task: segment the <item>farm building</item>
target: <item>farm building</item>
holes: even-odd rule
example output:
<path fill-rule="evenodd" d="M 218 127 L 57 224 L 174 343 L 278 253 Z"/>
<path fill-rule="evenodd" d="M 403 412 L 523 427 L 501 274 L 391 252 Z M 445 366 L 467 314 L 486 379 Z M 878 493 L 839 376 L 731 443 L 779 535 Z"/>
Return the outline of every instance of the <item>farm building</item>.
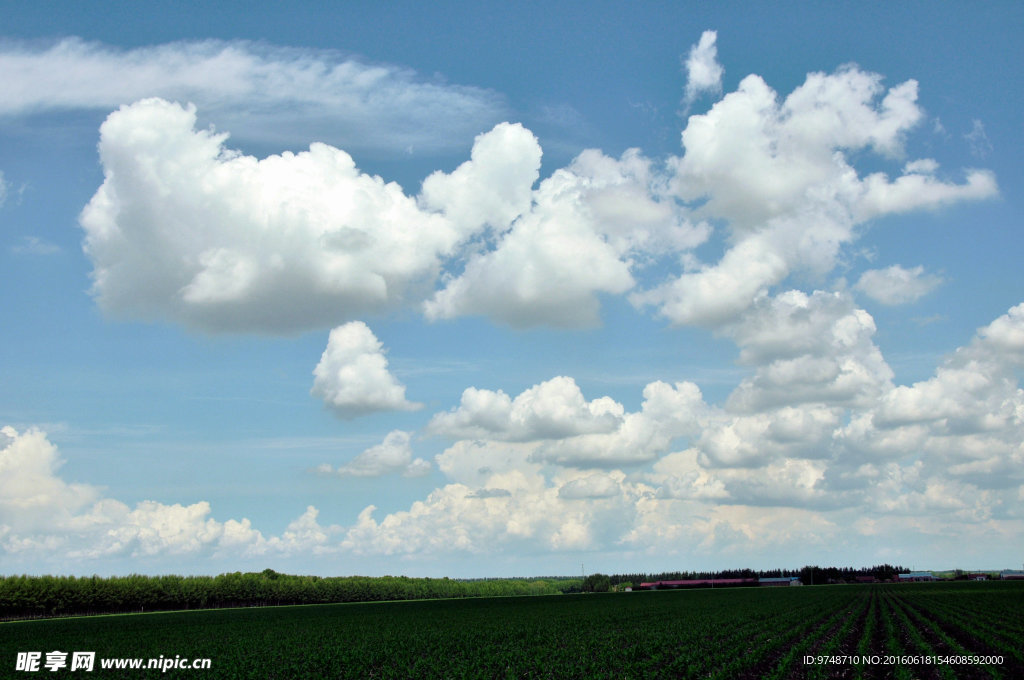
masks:
<path fill-rule="evenodd" d="M 758 586 L 799 586 L 803 584 L 798 577 L 794 576 L 790 577 L 778 577 L 758 578 Z"/>
<path fill-rule="evenodd" d="M 750 586 L 757 585 L 757 578 L 715 578 L 708 579 L 665 580 L 647 583 L 641 583 L 639 588 L 652 590 L 661 589 L 692 588 L 732 587 L 741 586 Z"/>
<path fill-rule="evenodd" d="M 902 573 L 897 575 L 900 583 L 907 582 L 932 581 L 937 580 L 931 572 L 921 571 L 914 571 L 916 572 Z"/>
<path fill-rule="evenodd" d="M 1024 580 L 1024 570 L 1004 570 L 1000 572 L 1000 579 L 1005 580 Z"/>

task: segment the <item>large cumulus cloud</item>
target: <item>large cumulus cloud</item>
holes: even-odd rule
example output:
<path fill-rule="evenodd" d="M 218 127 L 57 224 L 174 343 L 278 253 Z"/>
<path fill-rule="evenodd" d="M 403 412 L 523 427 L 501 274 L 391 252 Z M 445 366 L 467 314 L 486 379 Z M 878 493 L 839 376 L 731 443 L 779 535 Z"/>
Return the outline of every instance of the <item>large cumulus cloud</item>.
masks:
<path fill-rule="evenodd" d="M 640 308 L 651 306 L 673 323 L 719 327 L 730 323 L 796 272 L 824 276 L 833 270 L 843 249 L 859 237 L 859 225 L 879 216 L 992 196 L 998 191 L 992 173 L 969 169 L 962 184 L 946 179 L 933 159 L 906 162 L 893 178 L 881 171 L 861 176 L 851 158 L 871 152 L 888 163 L 902 155 L 904 139 L 923 117 L 914 80 L 884 89 L 881 76 L 848 65 L 831 74 L 815 73 L 784 99 L 754 74 L 703 114 L 690 117 L 682 136 L 683 156 L 658 163 L 632 148 L 616 159 L 591 148 L 538 183 L 542 148 L 522 125 L 501 124 L 476 139 L 469 159 L 450 173 L 432 172 L 414 197 L 395 184 L 361 172 L 348 152 L 318 142 L 305 151 L 256 159 L 226 147 L 226 135 L 196 128 L 196 109 L 153 98 L 121 107 L 103 123 L 99 148 L 106 180 L 81 215 L 97 301 L 108 312 L 147 318 L 168 318 L 205 330 L 283 332 L 336 325 L 360 315 L 411 305 L 433 321 L 477 314 L 511 326 L 586 326 L 600 323 L 601 296 L 627 295 Z M 693 251 L 712 235 L 712 224 L 718 224 L 727 247 L 717 262 L 701 262 Z M 659 284 L 642 291 L 637 282 L 653 263 L 662 263 L 670 274 Z M 879 275 L 866 275 L 861 287 L 870 294 Z M 901 298 L 916 297 L 909 279 Z M 918 290 L 929 280 L 916 276 Z"/>
<path fill-rule="evenodd" d="M 728 225 L 730 245 L 718 262 L 696 264 L 656 288 L 633 295 L 635 304 L 653 306 L 672 323 L 718 326 L 735 320 L 762 296 L 797 271 L 821 275 L 833 270 L 842 247 L 859 237 L 856 226 L 879 216 L 959 201 L 991 197 L 998 191 L 992 173 L 970 169 L 963 184 L 940 179 L 937 164 L 929 159 L 907 163 L 894 179 L 879 171 L 861 177 L 850 157 L 870 150 L 883 158 L 899 157 L 906 135 L 924 116 L 917 102 L 918 83 L 911 80 L 886 90 L 880 76 L 849 65 L 831 74 L 811 73 L 803 84 L 783 99 L 758 76 L 750 75 L 705 114 L 691 116 L 682 137 L 685 154 L 675 161 L 673 184 L 676 195 L 687 201 L 705 200 L 694 216 L 724 220 Z"/>
<path fill-rule="evenodd" d="M 196 129 L 195 109 L 153 98 L 117 110 L 103 123 L 99 148 L 106 179 L 81 215 L 86 251 L 93 263 L 93 292 L 100 307 L 109 312 L 146 318 L 169 318 L 204 329 L 226 331 L 288 331 L 333 325 L 369 311 L 377 311 L 422 297 L 421 287 L 431 287 L 444 258 L 490 218 L 495 206 L 517 205 L 519 189 L 514 184 L 478 182 L 477 200 L 493 209 L 470 212 L 452 200 L 453 218 L 421 207 L 396 184 L 360 172 L 347 152 L 317 142 L 307 151 L 257 159 L 226 148 L 226 135 Z M 505 141 L 497 149 L 482 135 L 474 160 L 459 169 L 455 179 L 472 182 L 478 164 L 489 178 L 506 164 L 527 166 L 525 173 L 503 168 L 529 184 L 540 155 L 534 138 L 520 127 L 504 125 L 491 132 Z"/>

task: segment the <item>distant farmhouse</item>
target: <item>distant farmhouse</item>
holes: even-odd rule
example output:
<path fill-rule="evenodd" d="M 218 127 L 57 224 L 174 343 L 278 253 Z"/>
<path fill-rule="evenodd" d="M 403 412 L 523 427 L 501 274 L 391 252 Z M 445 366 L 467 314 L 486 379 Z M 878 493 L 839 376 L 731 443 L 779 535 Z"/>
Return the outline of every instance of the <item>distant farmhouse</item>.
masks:
<path fill-rule="evenodd" d="M 933 581 L 937 580 L 932 572 L 924 571 L 916 571 L 914 572 L 902 573 L 898 574 L 898 580 L 900 583 L 909 582 L 916 582 Z"/>
<path fill-rule="evenodd" d="M 638 586 L 642 589 L 656 590 L 661 589 L 676 589 L 683 588 L 752 586 L 757 584 L 758 578 L 709 578 L 707 579 L 663 580 L 654 582 L 642 583 Z"/>
<path fill-rule="evenodd" d="M 793 576 L 789 577 L 781 577 L 759 578 L 758 583 L 759 586 L 798 586 L 803 585 L 799 577 Z"/>
<path fill-rule="evenodd" d="M 803 585 L 798 576 L 790 577 L 752 578 L 717 578 L 674 580 L 664 580 L 641 583 L 637 588 L 645 590 L 696 588 L 703 588 L 755 586 L 796 586 Z"/>
<path fill-rule="evenodd" d="M 902 583 L 965 580 L 980 581 L 998 578 L 1004 580 L 1024 580 L 1024 570 L 1007 569 L 1000 572 L 964 572 L 960 570 L 945 572 L 921 571 L 912 571 L 901 573 L 879 570 L 874 573 L 843 574 L 835 578 L 829 577 L 827 583 L 870 584 L 895 582 Z M 699 578 L 695 579 L 661 580 L 634 584 L 632 590 L 652 590 L 697 588 L 802 586 L 803 582 L 799 576 L 770 577 L 760 577 L 750 576 L 741 578 Z"/>

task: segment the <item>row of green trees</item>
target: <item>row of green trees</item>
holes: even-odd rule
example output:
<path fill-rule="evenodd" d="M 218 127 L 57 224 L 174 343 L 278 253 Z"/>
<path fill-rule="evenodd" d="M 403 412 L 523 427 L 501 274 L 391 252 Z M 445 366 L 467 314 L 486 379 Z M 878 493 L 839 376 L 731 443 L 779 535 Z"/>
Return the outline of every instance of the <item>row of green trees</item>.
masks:
<path fill-rule="evenodd" d="M 282 574 L 270 569 L 257 573 L 227 573 L 216 576 L 151 576 L 135 575 L 119 577 L 29 576 L 0 576 L 0 620 L 5 619 L 145 611 L 444 598 L 512 596 L 589 592 L 608 592 L 644 582 L 708 578 L 744 578 L 784 576 L 799 576 L 805 584 L 822 584 L 853 581 L 857 576 L 871 575 L 881 581 L 891 580 L 906 568 L 885 564 L 860 569 L 808 566 L 798 570 L 730 570 L 715 572 L 673 572 L 657 574 L 592 574 L 584 578 L 545 577 L 534 579 L 489 579 L 467 580 L 397 577 L 325 577 Z"/>
<path fill-rule="evenodd" d="M 775 569 L 765 570 L 737 569 L 717 571 L 668 572 L 655 574 L 642 573 L 628 574 L 615 574 L 608 577 L 611 586 L 627 583 L 635 584 L 668 580 L 739 578 L 762 578 L 798 576 L 804 584 L 816 584 L 839 583 L 853 581 L 859 576 L 871 576 L 880 581 L 894 580 L 897 574 L 909 571 L 906 567 L 886 564 L 858 568 L 806 566 L 800 569 Z"/>
<path fill-rule="evenodd" d="M 446 598 L 559 594 L 580 589 L 581 579 L 575 578 L 461 580 L 399 577 L 328 577 L 287 575 L 268 569 L 258 573 L 227 573 L 216 576 L 153 576 L 135 575 L 119 577 L 25 576 L 0 577 L 0 619 L 212 608 Z"/>

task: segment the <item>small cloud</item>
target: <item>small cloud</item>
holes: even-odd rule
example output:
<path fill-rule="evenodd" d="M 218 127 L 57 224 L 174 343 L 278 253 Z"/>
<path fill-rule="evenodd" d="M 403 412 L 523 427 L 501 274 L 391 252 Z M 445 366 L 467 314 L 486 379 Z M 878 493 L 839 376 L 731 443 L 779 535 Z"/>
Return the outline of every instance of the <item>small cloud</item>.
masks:
<path fill-rule="evenodd" d="M 315 377 L 311 394 L 322 399 L 327 406 L 341 418 L 346 419 L 378 411 L 397 410 L 416 410 L 423 405 L 407 401 L 405 397 L 405 387 L 390 373 L 382 345 L 370 329 L 363 322 L 355 321 L 333 329 L 329 336 L 328 344 L 313 372 Z"/>
<path fill-rule="evenodd" d="M 387 435 L 382 443 L 365 450 L 348 463 L 335 469 L 330 464 L 324 463 L 316 467 L 314 471 L 322 475 L 349 477 L 376 477 L 388 474 L 399 473 L 406 477 L 417 477 L 427 475 L 431 469 L 430 463 L 421 458 L 413 459 L 410 443 L 411 433 L 395 429 Z"/>
<path fill-rule="evenodd" d="M 935 314 L 924 317 L 912 317 L 911 321 L 915 324 L 921 327 L 927 326 L 935 323 L 939 323 L 948 320 L 948 316 L 943 314 Z"/>
<path fill-rule="evenodd" d="M 591 433 L 607 433 L 615 431 L 622 422 L 624 411 L 622 406 L 607 396 L 587 402 L 573 377 L 559 376 L 529 388 L 513 399 L 501 390 L 495 391 L 471 387 L 464 390 L 459 407 L 446 413 L 437 413 L 427 427 L 428 433 L 461 438 L 482 438 L 506 441 L 530 441 L 540 439 L 560 439 Z"/>
<path fill-rule="evenodd" d="M 938 163 L 933 159 L 920 159 L 906 163 L 903 174 L 919 174 L 930 175 L 935 173 L 939 167 Z"/>
<path fill-rule="evenodd" d="M 993 146 L 987 136 L 983 123 L 979 119 L 974 119 L 972 123 L 972 130 L 963 137 L 968 141 L 972 155 L 980 159 L 989 155 L 993 150 Z"/>
<path fill-rule="evenodd" d="M 938 276 L 924 273 L 924 268 L 920 266 L 908 270 L 897 264 L 884 269 L 865 271 L 854 288 L 862 292 L 874 300 L 885 305 L 896 305 L 914 302 L 924 296 L 942 283 L 943 279 Z"/>
<path fill-rule="evenodd" d="M 722 89 L 722 77 L 725 70 L 717 60 L 716 31 L 706 30 L 702 35 L 698 44 L 692 46 L 685 64 L 687 73 L 686 94 L 685 99 L 687 108 L 703 93 L 719 93 Z"/>
<path fill-rule="evenodd" d="M 10 248 L 13 253 L 27 255 L 37 255 L 41 256 L 52 255 L 60 252 L 59 246 L 34 236 L 27 236 L 22 239 L 21 243 Z M 3 200 L 0 200 L 1 205 Z"/>

